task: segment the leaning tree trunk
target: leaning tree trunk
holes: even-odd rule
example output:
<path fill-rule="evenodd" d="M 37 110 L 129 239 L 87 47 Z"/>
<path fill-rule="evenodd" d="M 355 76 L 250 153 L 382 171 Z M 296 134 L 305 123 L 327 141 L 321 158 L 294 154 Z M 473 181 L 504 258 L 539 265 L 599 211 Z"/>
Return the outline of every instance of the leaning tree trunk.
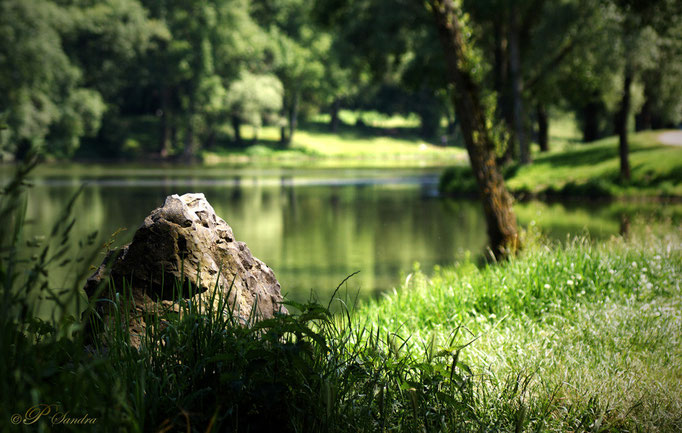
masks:
<path fill-rule="evenodd" d="M 482 105 L 478 86 L 470 71 L 466 67 L 466 48 L 457 11 L 452 0 L 431 0 L 430 4 L 435 20 L 447 67 L 448 80 L 453 86 L 452 99 L 464 138 L 472 167 L 479 189 L 480 196 L 483 204 L 492 251 L 496 258 L 503 258 L 516 250 L 519 244 L 516 220 L 512 207 L 512 199 L 505 186 L 504 181 L 495 160 L 495 148 L 492 136 L 486 125 L 485 112 Z"/>
<path fill-rule="evenodd" d="M 633 79 L 633 72 L 630 66 L 626 64 L 623 88 L 623 92 L 619 110 L 616 116 L 616 130 L 619 137 L 620 172 L 621 179 L 630 180 L 629 149 L 627 127 L 627 123 L 629 115 L 631 102 L 631 86 Z"/>

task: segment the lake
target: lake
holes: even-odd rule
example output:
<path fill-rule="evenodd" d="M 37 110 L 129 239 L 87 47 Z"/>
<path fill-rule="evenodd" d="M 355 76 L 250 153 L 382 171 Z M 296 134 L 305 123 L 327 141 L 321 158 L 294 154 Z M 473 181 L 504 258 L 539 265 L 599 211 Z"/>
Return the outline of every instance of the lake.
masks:
<path fill-rule="evenodd" d="M 398 286 L 416 264 L 429 273 L 435 265 L 448 265 L 470 253 L 474 257 L 482 253 L 486 244 L 485 222 L 479 202 L 469 199 L 453 199 L 438 197 L 437 184 L 441 167 L 401 168 L 288 168 L 248 167 L 218 168 L 116 167 L 80 166 L 76 169 L 45 168 L 34 176 L 28 206 L 29 235 L 48 234 L 67 202 L 81 186 L 85 185 L 74 207 L 75 224 L 71 238 L 74 244 L 91 232 L 98 231 L 97 244 L 102 246 L 118 229 L 127 229 L 116 237 L 115 246 L 128 242 L 147 214 L 162 204 L 167 195 L 202 191 L 216 211 L 233 229 L 236 238 L 247 243 L 254 255 L 273 268 L 285 294 L 291 299 L 305 301 L 312 294 L 325 302 L 340 282 L 351 273 L 360 271 L 345 284 L 348 292 L 361 298 L 372 297 Z M 597 239 L 619 233 L 622 216 L 640 212 L 650 215 L 661 214 L 661 205 L 630 205 L 574 201 L 550 204 L 537 202 L 516 204 L 516 211 L 523 226 L 533 221 L 552 237 L 564 240 L 569 233 L 588 233 Z M 102 258 L 101 253 L 91 261 L 97 266 Z"/>

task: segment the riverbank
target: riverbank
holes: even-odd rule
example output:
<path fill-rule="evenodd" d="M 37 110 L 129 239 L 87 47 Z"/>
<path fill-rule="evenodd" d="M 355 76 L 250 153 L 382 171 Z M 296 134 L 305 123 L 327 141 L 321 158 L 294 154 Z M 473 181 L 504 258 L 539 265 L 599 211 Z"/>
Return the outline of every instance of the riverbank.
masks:
<path fill-rule="evenodd" d="M 248 430 L 311 431 L 509 431 L 628 430 L 675 431 L 680 428 L 682 344 L 682 294 L 679 283 L 682 270 L 682 230 L 674 225 L 662 224 L 596 244 L 579 237 L 564 245 L 546 242 L 528 233 L 523 254 L 507 263 L 480 268 L 467 261 L 429 273 L 414 271 L 395 292 L 341 315 L 331 315 L 324 304 L 288 303 L 293 314 L 244 328 L 221 314 L 194 311 L 185 304 L 182 316 L 168 315 L 160 331 L 147 336 L 147 345 L 140 352 L 129 346 L 125 330 L 115 327 L 107 334 L 106 350 L 91 346 L 84 352 L 80 319 L 68 315 L 52 324 L 16 314 L 28 300 L 27 291 L 4 288 L 0 331 L 4 350 L 0 353 L 2 422 L 26 415 L 28 409 L 42 402 L 78 417 L 96 418 L 97 431 L 156 431 L 160 429 L 200 431 Z"/>
<path fill-rule="evenodd" d="M 232 149 L 228 147 L 202 152 L 201 159 L 207 165 L 242 164 L 255 164 L 274 163 L 281 166 L 314 164 L 325 166 L 376 166 L 380 167 L 426 165 L 442 165 L 467 162 L 466 151 L 461 147 L 432 142 L 419 137 L 412 127 L 404 126 L 406 122 L 395 122 L 398 126 L 390 126 L 394 123 L 377 123 L 377 126 L 368 125 L 360 127 L 341 124 L 336 132 L 331 132 L 324 123 L 309 122 L 296 132 L 289 147 L 283 147 L 279 142 L 278 130 L 273 127 L 266 127 L 259 131 L 258 142 L 240 149 Z"/>
<path fill-rule="evenodd" d="M 427 357 L 443 348 L 458 355 L 456 372 L 470 374 L 469 379 L 476 383 L 475 399 L 471 405 L 471 421 L 478 426 L 490 426 L 502 431 L 578 431 L 585 430 L 632 431 L 676 431 L 680 429 L 682 402 L 682 292 L 679 285 L 682 268 L 682 230 L 674 226 L 653 226 L 630 236 L 627 240 L 619 237 L 594 245 L 581 238 L 575 238 L 565 247 L 533 241 L 523 255 L 505 264 L 479 269 L 468 263 L 436 271 L 432 276 L 417 271 L 407 277 L 402 287 L 386 298 L 361 308 L 355 314 L 388 334 L 393 332 L 410 337 L 410 347 Z"/>
<path fill-rule="evenodd" d="M 506 168 L 505 175 L 507 187 L 518 198 L 568 197 L 593 198 L 640 198 L 645 197 L 678 198 L 682 197 L 682 147 L 666 145 L 658 141 L 662 131 L 647 131 L 630 135 L 630 151 L 631 181 L 622 181 L 619 176 L 618 137 L 610 137 L 591 144 L 577 144 L 560 151 L 536 154 L 532 164 L 523 166 L 516 165 Z M 440 190 L 447 195 L 476 194 L 476 187 L 470 168 L 466 166 L 457 166 L 448 169 L 441 179 Z"/>

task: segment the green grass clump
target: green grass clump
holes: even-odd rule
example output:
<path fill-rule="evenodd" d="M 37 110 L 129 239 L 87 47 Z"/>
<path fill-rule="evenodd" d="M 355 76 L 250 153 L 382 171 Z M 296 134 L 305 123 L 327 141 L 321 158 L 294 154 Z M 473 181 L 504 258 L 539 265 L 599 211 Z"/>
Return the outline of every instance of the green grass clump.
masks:
<path fill-rule="evenodd" d="M 606 197 L 634 197 L 643 196 L 666 197 L 682 197 L 682 148 L 673 146 L 660 145 L 657 138 L 661 131 L 653 131 L 631 134 L 630 156 L 631 180 L 626 182 L 620 178 L 617 137 L 610 137 L 594 143 L 569 146 L 562 150 L 536 154 L 533 163 L 528 165 L 507 167 L 505 174 L 506 185 L 513 194 L 520 197 L 548 196 L 601 198 Z M 448 169 L 441 180 L 441 191 L 447 194 L 456 194 L 471 191 L 471 182 L 465 181 L 472 176 L 470 168 L 461 166 Z"/>
<path fill-rule="evenodd" d="M 499 401 L 509 402 L 509 388 L 517 379 L 526 390 L 517 397 L 526 417 L 522 430 L 563 431 L 599 430 L 612 431 L 678 431 L 682 425 L 682 369 L 682 293 L 679 288 L 682 269 L 682 229 L 669 227 L 666 234 L 645 233 L 628 240 L 617 238 L 597 245 L 579 238 L 564 247 L 532 243 L 522 256 L 507 263 L 481 268 L 465 263 L 456 267 L 439 269 L 429 278 L 421 273 L 412 274 L 401 288 L 389 296 L 355 313 L 388 332 L 399 330 L 414 341 L 447 341 L 452 330 L 463 327 L 475 342 L 462 353 L 462 359 L 480 380 L 475 387 L 477 395 L 492 395 L 487 410 L 495 414 L 507 411 Z"/>

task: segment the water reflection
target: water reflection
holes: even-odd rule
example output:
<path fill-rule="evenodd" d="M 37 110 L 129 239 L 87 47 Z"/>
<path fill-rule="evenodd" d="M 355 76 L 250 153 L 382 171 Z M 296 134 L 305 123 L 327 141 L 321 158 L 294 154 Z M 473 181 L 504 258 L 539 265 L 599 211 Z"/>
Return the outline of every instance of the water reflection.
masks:
<path fill-rule="evenodd" d="M 119 238 L 117 244 L 129 241 L 135 229 L 150 211 L 161 204 L 166 196 L 174 193 L 203 192 L 215 209 L 232 227 L 237 238 L 246 242 L 254 254 L 273 268 L 286 294 L 292 299 L 305 300 L 313 292 L 324 301 L 346 276 L 356 271 L 361 271 L 347 283 L 351 294 L 359 291 L 362 298 L 398 286 L 401 272 L 409 271 L 417 261 L 426 269 L 452 262 L 466 250 L 481 250 L 485 243 L 485 226 L 477 204 L 469 201 L 453 202 L 435 198 L 436 173 L 423 171 L 407 176 L 386 172 L 384 176 L 344 173 L 344 177 L 320 177 L 318 171 L 312 176 L 275 173 L 268 176 L 229 176 L 222 179 L 194 177 L 132 179 L 103 177 L 88 180 L 75 208 L 76 224 L 73 239 L 80 239 L 93 230 L 99 230 L 99 244 L 104 243 L 118 228 L 128 228 Z M 29 207 L 30 233 L 47 233 L 68 200 L 77 190 L 83 178 L 39 178 L 30 194 Z"/>
<path fill-rule="evenodd" d="M 161 204 L 166 196 L 174 193 L 203 192 L 215 209 L 232 227 L 237 238 L 246 242 L 254 254 L 273 268 L 285 292 L 292 300 L 306 300 L 312 291 L 324 302 L 346 275 L 361 271 L 347 283 L 351 293 L 359 292 L 361 297 L 371 296 L 399 285 L 401 273 L 409 272 L 417 261 L 426 271 L 436 265 L 448 265 L 468 251 L 476 255 L 483 251 L 486 243 L 485 223 L 479 203 L 471 200 L 438 199 L 435 188 L 439 171 L 425 169 L 406 172 L 353 170 L 322 172 L 318 170 L 297 173 L 279 170 L 201 175 L 170 172 L 157 176 L 109 176 L 49 177 L 37 178 L 29 200 L 29 234 L 47 234 L 66 203 L 85 179 L 86 185 L 75 207 L 76 223 L 72 237 L 75 242 L 94 230 L 99 230 L 98 243 L 102 245 L 118 228 L 128 228 L 116 241 L 121 244 L 130 240 L 136 228 L 150 211 Z M 575 202 L 550 204 L 534 202 L 517 204 L 516 209 L 522 226 L 534 221 L 553 237 L 565 239 L 566 234 L 588 231 L 595 237 L 605 237 L 619 233 L 622 214 L 632 214 L 632 209 L 618 205 L 603 205 Z M 655 204 L 647 212 L 659 212 Z"/>

